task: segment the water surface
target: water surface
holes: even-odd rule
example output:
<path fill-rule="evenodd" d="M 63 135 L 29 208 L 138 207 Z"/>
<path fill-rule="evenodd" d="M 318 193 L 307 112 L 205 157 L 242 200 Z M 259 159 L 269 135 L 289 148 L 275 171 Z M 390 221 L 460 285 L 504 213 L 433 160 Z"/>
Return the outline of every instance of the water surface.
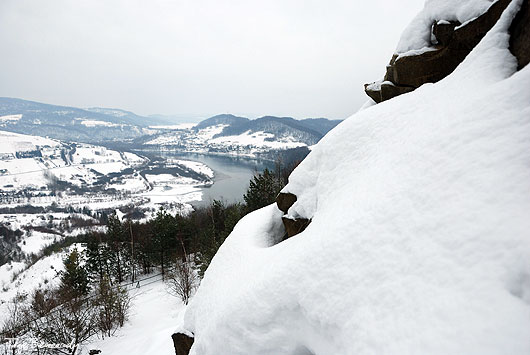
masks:
<path fill-rule="evenodd" d="M 213 170 L 215 175 L 213 186 L 201 188 L 203 193 L 202 201 L 197 201 L 191 203 L 197 206 L 206 205 L 215 199 L 230 203 L 243 201 L 243 196 L 249 186 L 249 182 L 257 171 L 261 171 L 266 168 L 271 169 L 274 164 L 269 161 L 228 156 L 210 155 L 191 153 L 160 151 L 162 152 L 150 152 L 151 154 L 160 156 L 162 157 L 196 161 L 205 164 Z"/>

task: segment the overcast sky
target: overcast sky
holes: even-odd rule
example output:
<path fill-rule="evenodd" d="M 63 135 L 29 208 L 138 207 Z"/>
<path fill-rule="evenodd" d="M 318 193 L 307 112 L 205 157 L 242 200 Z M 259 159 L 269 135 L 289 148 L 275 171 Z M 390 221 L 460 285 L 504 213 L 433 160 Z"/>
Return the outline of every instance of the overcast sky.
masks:
<path fill-rule="evenodd" d="M 362 84 L 381 78 L 403 29 L 423 6 L 424 0 L 319 0 L 195 0 L 183 1 L 90 0 L 84 1 L 62 0 L 0 0 L 0 96 L 16 97 L 49 103 L 82 107 L 94 106 L 123 108 L 141 114 L 187 114 L 203 117 L 219 113 L 234 113 L 255 117 L 263 115 L 344 118 L 356 111 L 366 100 Z"/>

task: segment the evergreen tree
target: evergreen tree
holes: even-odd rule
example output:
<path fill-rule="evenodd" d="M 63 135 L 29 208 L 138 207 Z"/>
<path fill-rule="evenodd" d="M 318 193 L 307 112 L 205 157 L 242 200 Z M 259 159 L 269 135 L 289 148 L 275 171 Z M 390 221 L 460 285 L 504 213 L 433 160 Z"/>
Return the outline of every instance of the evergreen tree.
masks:
<path fill-rule="evenodd" d="M 101 240 L 101 234 L 94 233 L 88 236 L 86 254 L 87 258 L 86 263 L 86 267 L 89 277 L 91 281 L 101 281 L 104 274 L 108 272 L 107 268 L 108 264 L 106 257 L 108 254 L 105 250 L 106 246 Z"/>
<path fill-rule="evenodd" d="M 127 269 L 127 254 L 128 248 L 125 246 L 128 241 L 126 229 L 117 216 L 115 214 L 109 217 L 107 225 L 107 241 L 109 250 L 106 250 L 105 258 L 110 262 L 111 269 L 109 275 L 113 275 L 117 282 L 120 283 L 124 280 Z"/>
<path fill-rule="evenodd" d="M 158 252 L 160 265 L 162 274 L 166 273 L 166 266 L 170 259 L 172 250 L 173 252 L 177 245 L 177 226 L 176 219 L 161 208 L 157 213 L 156 217 L 153 222 L 153 242 L 155 249 Z"/>
<path fill-rule="evenodd" d="M 77 249 L 73 249 L 64 261 L 64 270 L 61 275 L 61 283 L 60 287 L 61 291 L 74 297 L 82 296 L 88 294 L 89 288 L 89 279 L 88 274 L 85 268 L 81 263 L 81 257 Z"/>
<path fill-rule="evenodd" d="M 284 185 L 281 178 L 266 168 L 262 173 L 256 173 L 250 183 L 246 193 L 245 192 L 244 198 L 247 208 L 247 212 L 251 212 L 271 204 L 274 203 L 277 196 Z"/>

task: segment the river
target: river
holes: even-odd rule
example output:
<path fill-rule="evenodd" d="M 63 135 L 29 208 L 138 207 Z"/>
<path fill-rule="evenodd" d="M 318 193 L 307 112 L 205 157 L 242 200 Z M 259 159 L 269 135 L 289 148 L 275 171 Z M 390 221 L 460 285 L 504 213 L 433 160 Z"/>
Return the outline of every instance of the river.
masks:
<path fill-rule="evenodd" d="M 269 161 L 230 156 L 212 155 L 166 151 L 154 152 L 150 150 L 149 154 L 169 158 L 175 158 L 200 162 L 211 168 L 214 172 L 214 184 L 209 187 L 202 188 L 202 201 L 193 201 L 191 205 L 200 206 L 206 205 L 215 199 L 230 203 L 243 201 L 243 196 L 249 186 L 249 182 L 257 171 L 261 171 L 266 168 L 272 169 L 275 164 Z"/>

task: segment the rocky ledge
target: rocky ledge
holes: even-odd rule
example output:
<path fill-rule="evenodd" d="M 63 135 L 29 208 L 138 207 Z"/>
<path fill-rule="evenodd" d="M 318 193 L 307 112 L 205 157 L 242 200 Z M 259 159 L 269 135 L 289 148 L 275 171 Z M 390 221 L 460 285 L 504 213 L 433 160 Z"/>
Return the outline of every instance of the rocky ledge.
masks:
<path fill-rule="evenodd" d="M 444 78 L 453 72 L 457 67 L 495 24 L 511 0 L 498 0 L 492 4 L 484 14 L 464 24 L 439 19 L 432 24 L 431 29 L 432 47 L 425 50 L 401 54 L 394 54 L 387 67 L 384 79 L 370 84 L 365 84 L 365 93 L 378 103 L 412 91 L 426 83 L 434 83 Z M 530 21 L 529 8 L 529 0 L 524 0 L 521 8 L 510 28 L 510 49 L 518 61 L 519 70 L 530 62 L 530 31 L 527 25 Z"/>

